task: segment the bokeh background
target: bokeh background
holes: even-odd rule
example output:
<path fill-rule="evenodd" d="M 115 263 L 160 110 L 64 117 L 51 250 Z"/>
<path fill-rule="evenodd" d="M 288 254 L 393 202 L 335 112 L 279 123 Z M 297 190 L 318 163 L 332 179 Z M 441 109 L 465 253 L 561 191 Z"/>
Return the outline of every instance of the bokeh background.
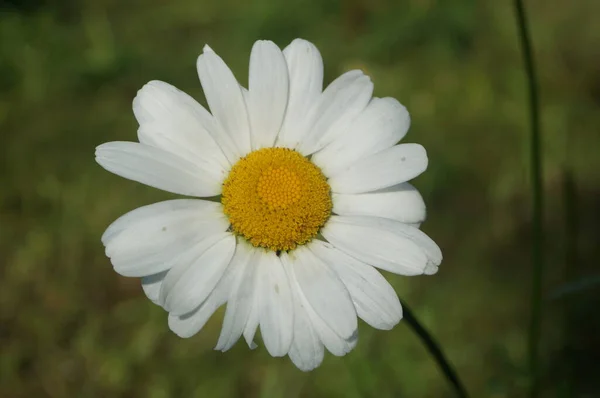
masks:
<path fill-rule="evenodd" d="M 310 373 L 299 372 L 288 359 L 272 359 L 263 347 L 251 352 L 242 341 L 226 354 L 213 351 L 221 323 L 222 309 L 197 336 L 184 341 L 168 331 L 165 312 L 145 299 L 138 280 L 117 276 L 103 253 L 100 237 L 105 227 L 124 212 L 171 196 L 109 174 L 94 163 L 94 146 L 110 140 L 136 140 L 136 123 L 130 107 L 137 90 L 150 79 L 164 80 L 188 92 L 205 104 L 195 69 L 195 60 L 206 42 L 226 60 L 242 84 L 247 84 L 247 62 L 253 41 L 270 38 L 282 47 L 298 36 L 316 43 L 325 61 L 326 83 L 350 68 L 362 68 L 375 82 L 375 96 L 395 96 L 411 111 L 412 127 L 405 141 L 422 143 L 429 151 L 430 169 L 414 181 L 428 203 L 428 219 L 421 227 L 440 244 L 446 257 L 438 275 L 407 278 L 386 274 L 400 296 L 439 341 L 473 397 L 522 397 L 527 389 L 527 331 L 531 294 L 529 153 L 526 84 L 511 2 L 411 0 L 255 0 L 63 0 L 0 0 L 0 397 L 453 397 L 436 365 L 404 322 L 388 333 L 361 324 L 358 348 L 342 359 L 328 355 L 321 367 Z M 543 397 L 600 397 L 600 346 L 598 244 L 600 213 L 600 23 L 600 2 L 593 0 L 527 1 L 540 77 L 543 133 L 546 253 L 541 350 Z"/>

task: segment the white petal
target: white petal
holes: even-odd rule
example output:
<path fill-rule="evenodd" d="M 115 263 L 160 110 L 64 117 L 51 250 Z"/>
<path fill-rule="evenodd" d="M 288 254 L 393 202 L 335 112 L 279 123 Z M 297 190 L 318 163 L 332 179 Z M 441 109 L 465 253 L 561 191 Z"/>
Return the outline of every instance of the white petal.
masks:
<path fill-rule="evenodd" d="M 215 287 L 229 264 L 235 249 L 235 237 L 229 233 L 219 235 L 213 238 L 210 246 L 201 241 L 190 253 L 180 257 L 178 261 L 165 277 L 160 294 L 160 301 L 164 308 L 173 315 L 183 315 L 193 310 L 205 300 Z"/>
<path fill-rule="evenodd" d="M 196 164 L 164 150 L 152 146 L 131 142 L 109 142 L 96 147 L 96 161 L 105 169 L 122 177 L 156 188 L 166 191 L 183 195 L 205 197 L 218 195 L 221 191 L 221 179 L 215 176 L 219 174 L 218 170 L 208 173 Z"/>
<path fill-rule="evenodd" d="M 360 215 L 373 216 L 393 219 L 408 224 L 416 224 L 425 221 L 426 209 L 424 201 L 418 190 L 408 183 L 402 183 L 388 188 L 372 192 L 359 194 L 332 194 L 333 212 L 340 215 Z"/>
<path fill-rule="evenodd" d="M 195 310 L 187 314 L 179 316 L 177 315 L 169 314 L 168 319 L 169 328 L 180 337 L 185 338 L 191 337 L 200 331 L 218 308 L 226 302 L 226 295 L 222 294 L 217 286 L 205 301 Z"/>
<path fill-rule="evenodd" d="M 350 165 L 364 157 L 375 154 L 396 144 L 405 136 L 410 124 L 410 118 L 406 108 L 393 98 L 373 98 L 366 108 L 348 127 L 347 131 L 340 135 L 322 150 L 313 155 L 312 161 L 321 168 L 326 175 L 330 175 L 341 169 Z"/>
<path fill-rule="evenodd" d="M 399 299 L 394 290 L 382 275 L 371 266 L 363 263 L 337 249 L 331 244 L 314 239 L 309 246 L 311 250 L 331 267 L 337 274 L 345 285 L 349 292 L 359 317 L 373 327 L 385 330 L 389 330 L 399 322 L 402 317 L 402 310 Z"/>
<path fill-rule="evenodd" d="M 369 77 L 364 75 L 361 71 L 355 70 L 346 73 L 331 83 L 323 92 L 307 116 L 307 120 L 316 120 L 310 128 L 307 135 L 303 137 L 297 150 L 306 156 L 319 150 L 345 131 L 358 114 L 362 112 L 372 97 L 373 85 Z"/>
<path fill-rule="evenodd" d="M 179 316 L 170 314 L 169 319 L 169 326 L 171 330 L 181 337 L 187 338 L 192 336 L 202 329 L 212 314 L 222 305 L 228 300 L 235 280 L 239 277 L 240 271 L 239 263 L 240 253 L 236 244 L 236 250 L 233 258 L 214 289 L 203 303 L 198 308 L 187 314 Z"/>
<path fill-rule="evenodd" d="M 336 356 L 343 356 L 350 352 L 356 345 L 358 337 L 358 328 L 350 338 L 345 339 L 336 334 L 332 329 L 327 326 L 323 320 L 316 315 L 314 311 L 309 313 L 312 324 L 321 341 L 330 353 Z"/>
<path fill-rule="evenodd" d="M 259 309 L 258 314 L 262 339 L 269 353 L 274 357 L 285 356 L 288 352 L 292 341 L 293 315 L 293 305 L 288 278 L 278 257 L 274 252 L 258 251 L 258 277 L 257 288 Z"/>
<path fill-rule="evenodd" d="M 207 212 L 207 215 L 213 214 L 222 213 L 222 206 L 217 203 L 203 200 L 193 199 L 178 199 L 160 202 L 140 207 L 129 212 L 123 215 L 108 226 L 101 238 L 102 243 L 106 245 L 119 233 L 136 223 L 144 220 L 148 218 L 159 217 L 167 213 L 189 210 L 192 212 Z"/>
<path fill-rule="evenodd" d="M 358 330 L 348 339 L 344 339 L 333 331 L 327 324 L 315 311 L 315 310 L 308 301 L 299 285 L 294 272 L 294 268 L 301 266 L 297 260 L 297 257 L 293 257 L 286 253 L 282 253 L 281 258 L 282 263 L 289 277 L 291 286 L 294 291 L 294 297 L 300 301 L 316 334 L 325 347 L 334 355 L 339 356 L 343 356 L 352 350 L 356 344 L 358 334 Z"/>
<path fill-rule="evenodd" d="M 133 102 L 133 109 L 140 126 L 138 136 L 141 143 L 163 149 L 173 153 L 191 162 L 208 171 L 215 170 L 219 172 L 224 172 L 229 169 L 231 165 L 209 132 L 215 130 L 216 126 L 213 118 L 200 104 L 187 94 L 173 86 L 161 81 L 151 81 L 139 91 Z"/>
<path fill-rule="evenodd" d="M 439 247 L 426 235 L 417 228 L 392 220 L 374 217 L 366 217 L 332 216 L 321 232 L 326 239 L 336 247 L 355 258 L 370 265 L 395 273 L 403 275 L 416 275 L 423 274 L 426 267 L 437 267 L 441 263 L 442 257 Z"/>
<path fill-rule="evenodd" d="M 259 257 L 258 252 L 254 252 L 251 265 L 254 269 L 252 283 L 253 287 L 251 296 L 248 300 L 250 304 L 249 312 L 246 323 L 244 327 L 243 334 L 245 340 L 250 349 L 254 349 L 258 346 L 254 343 L 254 339 L 259 323 L 259 304 L 258 279 L 259 275 L 258 268 L 258 261 Z"/>
<path fill-rule="evenodd" d="M 230 169 L 230 164 L 219 147 L 211 140 L 214 145 L 204 145 L 201 143 L 196 143 L 204 148 L 203 152 L 196 148 L 194 144 L 175 139 L 169 132 L 173 130 L 158 123 L 150 123 L 139 127 L 138 132 L 138 136 L 141 143 L 167 151 L 193 164 L 207 180 L 214 181 L 223 181 Z"/>
<path fill-rule="evenodd" d="M 201 330 L 209 319 L 214 313 L 223 303 L 216 300 L 218 297 L 212 294 L 195 310 L 187 314 L 181 316 L 169 314 L 168 319 L 169 328 L 180 337 L 185 338 L 191 337 Z"/>
<path fill-rule="evenodd" d="M 424 270 L 424 274 L 427 275 L 432 275 L 437 273 L 438 271 L 438 267 L 439 265 L 434 264 L 436 263 L 428 263 L 425 268 Z"/>
<path fill-rule="evenodd" d="M 289 100 L 283 124 L 280 133 L 277 138 L 277 147 L 296 148 L 303 136 L 307 133 L 307 129 L 311 127 L 314 121 L 309 118 L 309 111 L 316 102 L 322 92 L 323 80 L 323 63 L 321 55 L 316 47 L 310 42 L 300 39 L 296 39 L 282 51 L 286 60 L 289 76 Z M 311 114 L 316 117 L 316 111 Z"/>
<path fill-rule="evenodd" d="M 204 92 L 211 111 L 217 122 L 220 132 L 214 137 L 222 148 L 229 154 L 228 158 L 233 163 L 251 151 L 249 119 L 246 107 L 240 87 L 232 72 L 221 58 L 209 48 L 205 46 L 204 53 L 197 59 L 197 69 Z M 232 151 L 235 158 L 230 159 Z"/>
<path fill-rule="evenodd" d="M 425 149 L 420 144 L 401 144 L 387 149 L 376 154 L 363 158 L 359 161 L 329 176 L 329 183 L 332 191 L 336 193 L 361 193 L 383 189 L 413 179 L 427 169 L 428 160 Z"/>
<path fill-rule="evenodd" d="M 258 296 L 256 289 L 255 290 L 254 298 L 252 296 L 251 307 L 250 312 L 248 316 L 248 319 L 244 328 L 243 335 L 246 342 L 250 349 L 255 349 L 257 346 L 254 341 L 255 334 L 259 324 Z"/>
<path fill-rule="evenodd" d="M 355 332 L 357 328 L 356 312 L 347 289 L 335 273 L 320 259 L 305 247 L 300 247 L 288 255 L 296 258 L 296 265 L 292 269 L 301 290 L 313 309 L 334 332 L 344 339 L 350 338 Z"/>
<path fill-rule="evenodd" d="M 288 101 L 288 88 L 289 84 L 287 67 L 285 59 L 279 47 L 270 41 L 258 40 L 253 46 L 250 59 L 249 74 L 249 94 L 247 103 L 250 121 L 252 144 L 253 150 L 273 146 L 282 124 Z"/>
<path fill-rule="evenodd" d="M 147 297 L 155 304 L 159 304 L 159 299 L 160 289 L 163 281 L 168 271 L 164 271 L 159 273 L 143 277 L 141 280 L 143 290 Z"/>
<path fill-rule="evenodd" d="M 230 266 L 238 269 L 236 277 L 232 284 L 222 328 L 217 345 L 215 349 L 223 351 L 229 350 L 238 340 L 242 334 L 246 325 L 251 310 L 254 297 L 256 266 L 253 256 L 254 249 L 242 238 L 238 238 L 235 254 Z"/>
<path fill-rule="evenodd" d="M 414 242 L 424 251 L 429 261 L 437 266 L 442 262 L 442 254 L 440 248 L 431 238 L 414 226 L 398 222 L 388 219 L 375 217 L 353 216 L 338 216 L 337 219 L 342 222 L 369 227 L 383 229 L 390 231 Z"/>
<path fill-rule="evenodd" d="M 294 295 L 294 323 L 293 340 L 288 354 L 293 363 L 302 371 L 309 371 L 314 369 L 320 365 L 324 356 L 324 346 L 314 328 L 298 294 L 298 289 L 293 289 Z"/>
<path fill-rule="evenodd" d="M 143 276 L 155 274 L 169 269 L 181 254 L 206 237 L 223 232 L 228 228 L 229 222 L 223 213 L 221 204 L 207 201 L 191 199 L 180 199 L 157 203 L 139 208 L 122 216 L 110 225 L 102 236 L 102 240 L 106 248 L 106 254 L 111 260 L 116 272 L 125 276 Z"/>

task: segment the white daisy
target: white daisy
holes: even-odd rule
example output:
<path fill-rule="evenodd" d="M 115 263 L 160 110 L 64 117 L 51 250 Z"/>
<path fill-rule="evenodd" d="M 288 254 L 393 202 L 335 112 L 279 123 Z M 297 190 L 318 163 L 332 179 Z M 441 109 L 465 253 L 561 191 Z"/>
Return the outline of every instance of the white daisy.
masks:
<path fill-rule="evenodd" d="M 435 274 L 442 259 L 440 248 L 418 228 L 425 217 L 425 206 L 419 192 L 406 182 L 426 170 L 428 160 L 424 148 L 417 144 L 397 144 L 407 132 L 411 120 L 405 108 L 393 98 L 372 98 L 373 84 L 360 70 L 346 72 L 322 91 L 323 65 L 319 52 L 310 42 L 297 39 L 282 51 L 271 41 L 256 41 L 250 57 L 248 90 L 241 87 L 223 60 L 207 46 L 197 61 L 198 72 L 211 113 L 189 96 L 165 82 L 153 81 L 142 87 L 132 105 L 139 124 L 138 142 L 111 142 L 98 146 L 95 159 L 102 167 L 118 175 L 169 192 L 195 197 L 220 197 L 220 201 L 193 199 L 172 200 L 141 207 L 117 219 L 101 237 L 115 270 L 127 277 L 142 277 L 142 286 L 148 298 L 169 312 L 169 326 L 178 336 L 189 337 L 197 333 L 220 305 L 228 304 L 216 349 L 226 351 L 243 335 L 251 348 L 258 326 L 266 349 L 273 356 L 288 355 L 297 367 L 306 371 L 321 365 L 325 348 L 338 357 L 351 351 L 357 340 L 357 316 L 377 329 L 391 329 L 403 317 L 400 302 L 392 287 L 374 267 L 402 275 Z"/>

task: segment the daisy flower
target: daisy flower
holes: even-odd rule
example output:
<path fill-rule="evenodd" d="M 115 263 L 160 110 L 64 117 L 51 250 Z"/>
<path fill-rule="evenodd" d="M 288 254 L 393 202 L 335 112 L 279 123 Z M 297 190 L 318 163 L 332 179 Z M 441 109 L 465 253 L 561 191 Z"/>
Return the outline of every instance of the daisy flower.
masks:
<path fill-rule="evenodd" d="M 109 142 L 96 147 L 96 161 L 109 172 L 168 192 L 207 199 L 176 199 L 141 207 L 118 218 L 101 237 L 116 272 L 126 277 L 141 277 L 143 290 L 149 299 L 167 311 L 169 328 L 182 338 L 197 334 L 214 312 L 226 303 L 226 310 L 216 350 L 228 351 L 242 335 L 252 349 L 258 328 L 267 351 L 274 357 L 288 356 L 299 369 L 307 371 L 321 365 L 325 348 L 338 357 L 350 352 L 357 343 L 357 316 L 377 329 L 390 329 L 402 319 L 402 308 L 394 290 L 376 268 L 402 275 L 435 274 L 442 259 L 440 248 L 418 228 L 425 217 L 425 205 L 418 191 L 407 182 L 425 171 L 428 161 L 424 148 L 417 144 L 397 144 L 405 135 L 411 122 L 406 108 L 393 98 L 374 98 L 372 80 L 358 69 L 345 73 L 323 90 L 323 61 L 315 45 L 298 38 L 282 51 L 271 41 L 256 41 L 250 54 L 248 90 L 240 85 L 224 61 L 207 45 L 197 60 L 198 75 L 211 113 L 192 98 L 166 82 L 152 81 L 140 89 L 132 104 L 139 125 L 138 142 Z"/>

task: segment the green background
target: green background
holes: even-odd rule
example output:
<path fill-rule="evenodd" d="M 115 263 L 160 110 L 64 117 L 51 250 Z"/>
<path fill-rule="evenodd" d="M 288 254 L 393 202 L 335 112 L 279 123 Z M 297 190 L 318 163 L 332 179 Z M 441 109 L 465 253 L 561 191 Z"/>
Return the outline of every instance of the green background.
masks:
<path fill-rule="evenodd" d="M 474 397 L 523 397 L 528 383 L 526 363 L 530 292 L 530 207 L 527 91 L 511 2 L 411 0 L 201 1 L 134 0 L 0 1 L 0 11 L 0 397 L 452 397 L 452 392 L 430 357 L 404 322 L 388 333 L 360 324 L 359 346 L 343 359 L 327 355 L 321 367 L 310 373 L 299 372 L 287 358 L 271 359 L 263 347 L 251 352 L 242 341 L 226 354 L 214 351 L 223 310 L 194 338 L 180 339 L 168 330 L 165 312 L 145 299 L 138 280 L 117 276 L 104 254 L 99 237 L 108 224 L 125 212 L 172 196 L 107 173 L 94 162 L 94 146 L 113 140 L 135 140 L 137 125 L 130 107 L 137 90 L 150 79 L 166 80 L 204 102 L 194 62 L 206 42 L 225 59 L 245 86 L 250 48 L 256 39 L 271 39 L 282 47 L 298 36 L 316 43 L 324 58 L 326 84 L 348 69 L 361 68 L 375 81 L 375 96 L 393 96 L 409 108 L 413 124 L 404 142 L 419 142 L 428 149 L 430 169 L 414 181 L 428 203 L 428 219 L 421 228 L 440 244 L 445 256 L 438 275 L 415 277 L 386 276 L 441 345 Z M 527 1 L 540 78 L 544 163 L 546 272 L 543 283 L 542 381 L 544 397 L 594 397 L 599 391 L 597 351 L 600 347 L 598 244 L 600 212 L 600 24 L 600 2 L 593 0 Z"/>

